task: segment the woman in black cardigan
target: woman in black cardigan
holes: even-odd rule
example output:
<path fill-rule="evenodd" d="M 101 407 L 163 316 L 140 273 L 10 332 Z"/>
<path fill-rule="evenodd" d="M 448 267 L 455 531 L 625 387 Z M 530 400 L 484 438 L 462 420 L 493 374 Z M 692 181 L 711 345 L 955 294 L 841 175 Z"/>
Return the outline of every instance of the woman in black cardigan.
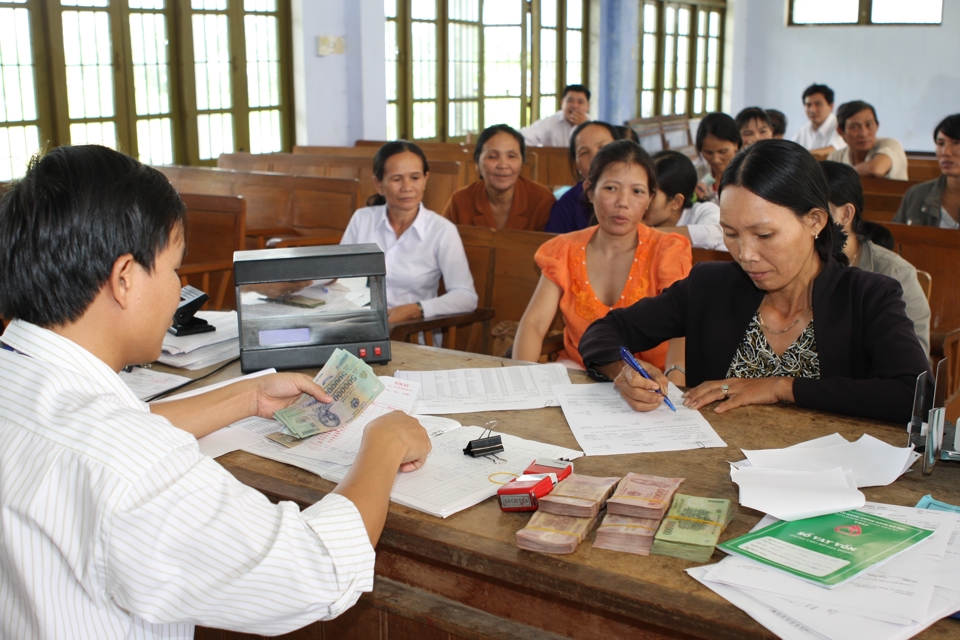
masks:
<path fill-rule="evenodd" d="M 743 405 L 794 402 L 803 407 L 905 423 L 910 419 L 916 377 L 930 366 L 907 316 L 899 283 L 888 277 L 847 267 L 842 251 L 845 235 L 830 219 L 826 184 L 818 163 L 803 147 L 785 140 L 762 140 L 736 156 L 721 180 L 721 218 L 726 244 L 736 263 L 698 263 L 686 279 L 674 284 L 658 297 L 647 298 L 626 309 L 616 310 L 590 326 L 579 343 L 585 365 L 595 377 L 613 379 L 629 404 L 638 411 L 654 410 L 663 399 L 655 390 L 666 390 L 666 378 L 653 366 L 643 363 L 655 381 L 647 381 L 619 360 L 620 346 L 637 353 L 671 338 L 686 337 L 687 382 L 692 388 L 685 395 L 684 405 L 697 409 L 719 400 L 718 413 Z"/>

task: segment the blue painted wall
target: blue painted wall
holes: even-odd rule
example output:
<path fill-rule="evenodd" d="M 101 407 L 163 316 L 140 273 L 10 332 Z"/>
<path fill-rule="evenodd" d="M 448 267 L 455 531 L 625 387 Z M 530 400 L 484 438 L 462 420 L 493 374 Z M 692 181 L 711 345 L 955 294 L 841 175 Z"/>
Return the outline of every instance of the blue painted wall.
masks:
<path fill-rule="evenodd" d="M 637 107 L 639 34 L 639 0 L 601 0 L 600 10 L 599 77 L 596 107 L 599 119 L 618 125 L 637 116 Z"/>

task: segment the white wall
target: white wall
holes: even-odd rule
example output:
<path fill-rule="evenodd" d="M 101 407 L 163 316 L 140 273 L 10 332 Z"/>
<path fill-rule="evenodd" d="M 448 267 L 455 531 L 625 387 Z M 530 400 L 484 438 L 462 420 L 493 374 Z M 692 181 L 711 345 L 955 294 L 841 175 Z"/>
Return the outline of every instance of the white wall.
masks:
<path fill-rule="evenodd" d="M 733 116 L 746 105 L 781 109 L 789 118 L 788 136 L 792 136 L 805 122 L 801 99 L 802 90 L 814 82 L 826 84 L 836 91 L 836 105 L 861 98 L 876 107 L 880 124 L 879 136 L 898 138 L 907 150 L 933 150 L 932 130 L 943 117 L 960 111 L 960 0 L 944 0 L 942 26 L 871 26 L 785 27 L 785 2 L 773 0 L 736 0 L 733 7 L 735 30 L 732 55 L 727 60 L 732 66 L 732 83 L 727 87 L 731 101 L 723 104 Z"/>
<path fill-rule="evenodd" d="M 295 112 L 297 144 L 351 146 L 359 139 L 386 140 L 385 22 L 383 0 L 293 0 L 293 27 Z M 345 53 L 317 56 L 317 41 L 320 36 L 339 36 L 345 39 Z"/>

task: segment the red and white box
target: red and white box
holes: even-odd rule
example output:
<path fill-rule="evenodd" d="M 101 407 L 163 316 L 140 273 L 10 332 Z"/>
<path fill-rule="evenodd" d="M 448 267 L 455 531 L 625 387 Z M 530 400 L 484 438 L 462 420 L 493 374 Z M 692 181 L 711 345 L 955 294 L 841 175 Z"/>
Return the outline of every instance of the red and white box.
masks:
<path fill-rule="evenodd" d="M 570 462 L 551 459 L 537 459 L 525 470 L 523 474 L 500 487 L 497 492 L 497 497 L 501 510 L 507 512 L 527 512 L 539 510 L 539 499 L 550 493 L 558 482 L 572 473 L 574 465 Z"/>

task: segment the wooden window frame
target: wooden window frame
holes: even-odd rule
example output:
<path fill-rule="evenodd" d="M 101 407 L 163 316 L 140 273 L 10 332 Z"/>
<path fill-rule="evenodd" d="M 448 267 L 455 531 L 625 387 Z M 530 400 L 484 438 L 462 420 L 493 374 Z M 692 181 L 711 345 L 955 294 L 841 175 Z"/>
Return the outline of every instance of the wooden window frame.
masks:
<path fill-rule="evenodd" d="M 707 111 L 694 111 L 694 98 L 696 86 L 697 50 L 697 42 L 699 38 L 697 27 L 697 18 L 701 10 L 714 10 L 720 12 L 718 49 L 716 62 L 717 68 L 717 110 L 721 109 L 720 98 L 723 92 L 723 79 L 726 3 L 722 0 L 653 0 L 653 2 L 643 2 L 639 3 L 638 50 L 636 108 L 636 117 L 641 117 L 643 86 L 643 62 L 644 8 L 645 4 L 655 4 L 657 8 L 656 42 L 657 59 L 655 67 L 653 109 L 652 117 L 675 115 L 663 113 L 663 96 L 666 89 L 664 76 L 666 45 L 666 6 L 672 5 L 686 6 L 690 8 L 690 22 L 687 35 L 688 39 L 686 97 L 683 114 L 691 118 L 702 117 Z M 675 47 L 671 63 L 676 67 L 677 52 Z M 669 91 L 676 91 L 676 87 L 671 87 Z M 677 34 L 669 36 L 677 39 Z"/>
<path fill-rule="evenodd" d="M 787 26 L 794 27 L 845 27 L 866 26 L 919 27 L 939 27 L 943 25 L 941 11 L 941 22 L 937 23 L 912 23 L 908 22 L 898 23 L 874 23 L 871 18 L 873 5 L 873 0 L 859 0 L 858 19 L 856 23 L 797 23 L 793 21 L 794 9 L 795 0 L 788 0 L 786 20 Z M 940 0 L 943 8 L 944 0 Z"/>

